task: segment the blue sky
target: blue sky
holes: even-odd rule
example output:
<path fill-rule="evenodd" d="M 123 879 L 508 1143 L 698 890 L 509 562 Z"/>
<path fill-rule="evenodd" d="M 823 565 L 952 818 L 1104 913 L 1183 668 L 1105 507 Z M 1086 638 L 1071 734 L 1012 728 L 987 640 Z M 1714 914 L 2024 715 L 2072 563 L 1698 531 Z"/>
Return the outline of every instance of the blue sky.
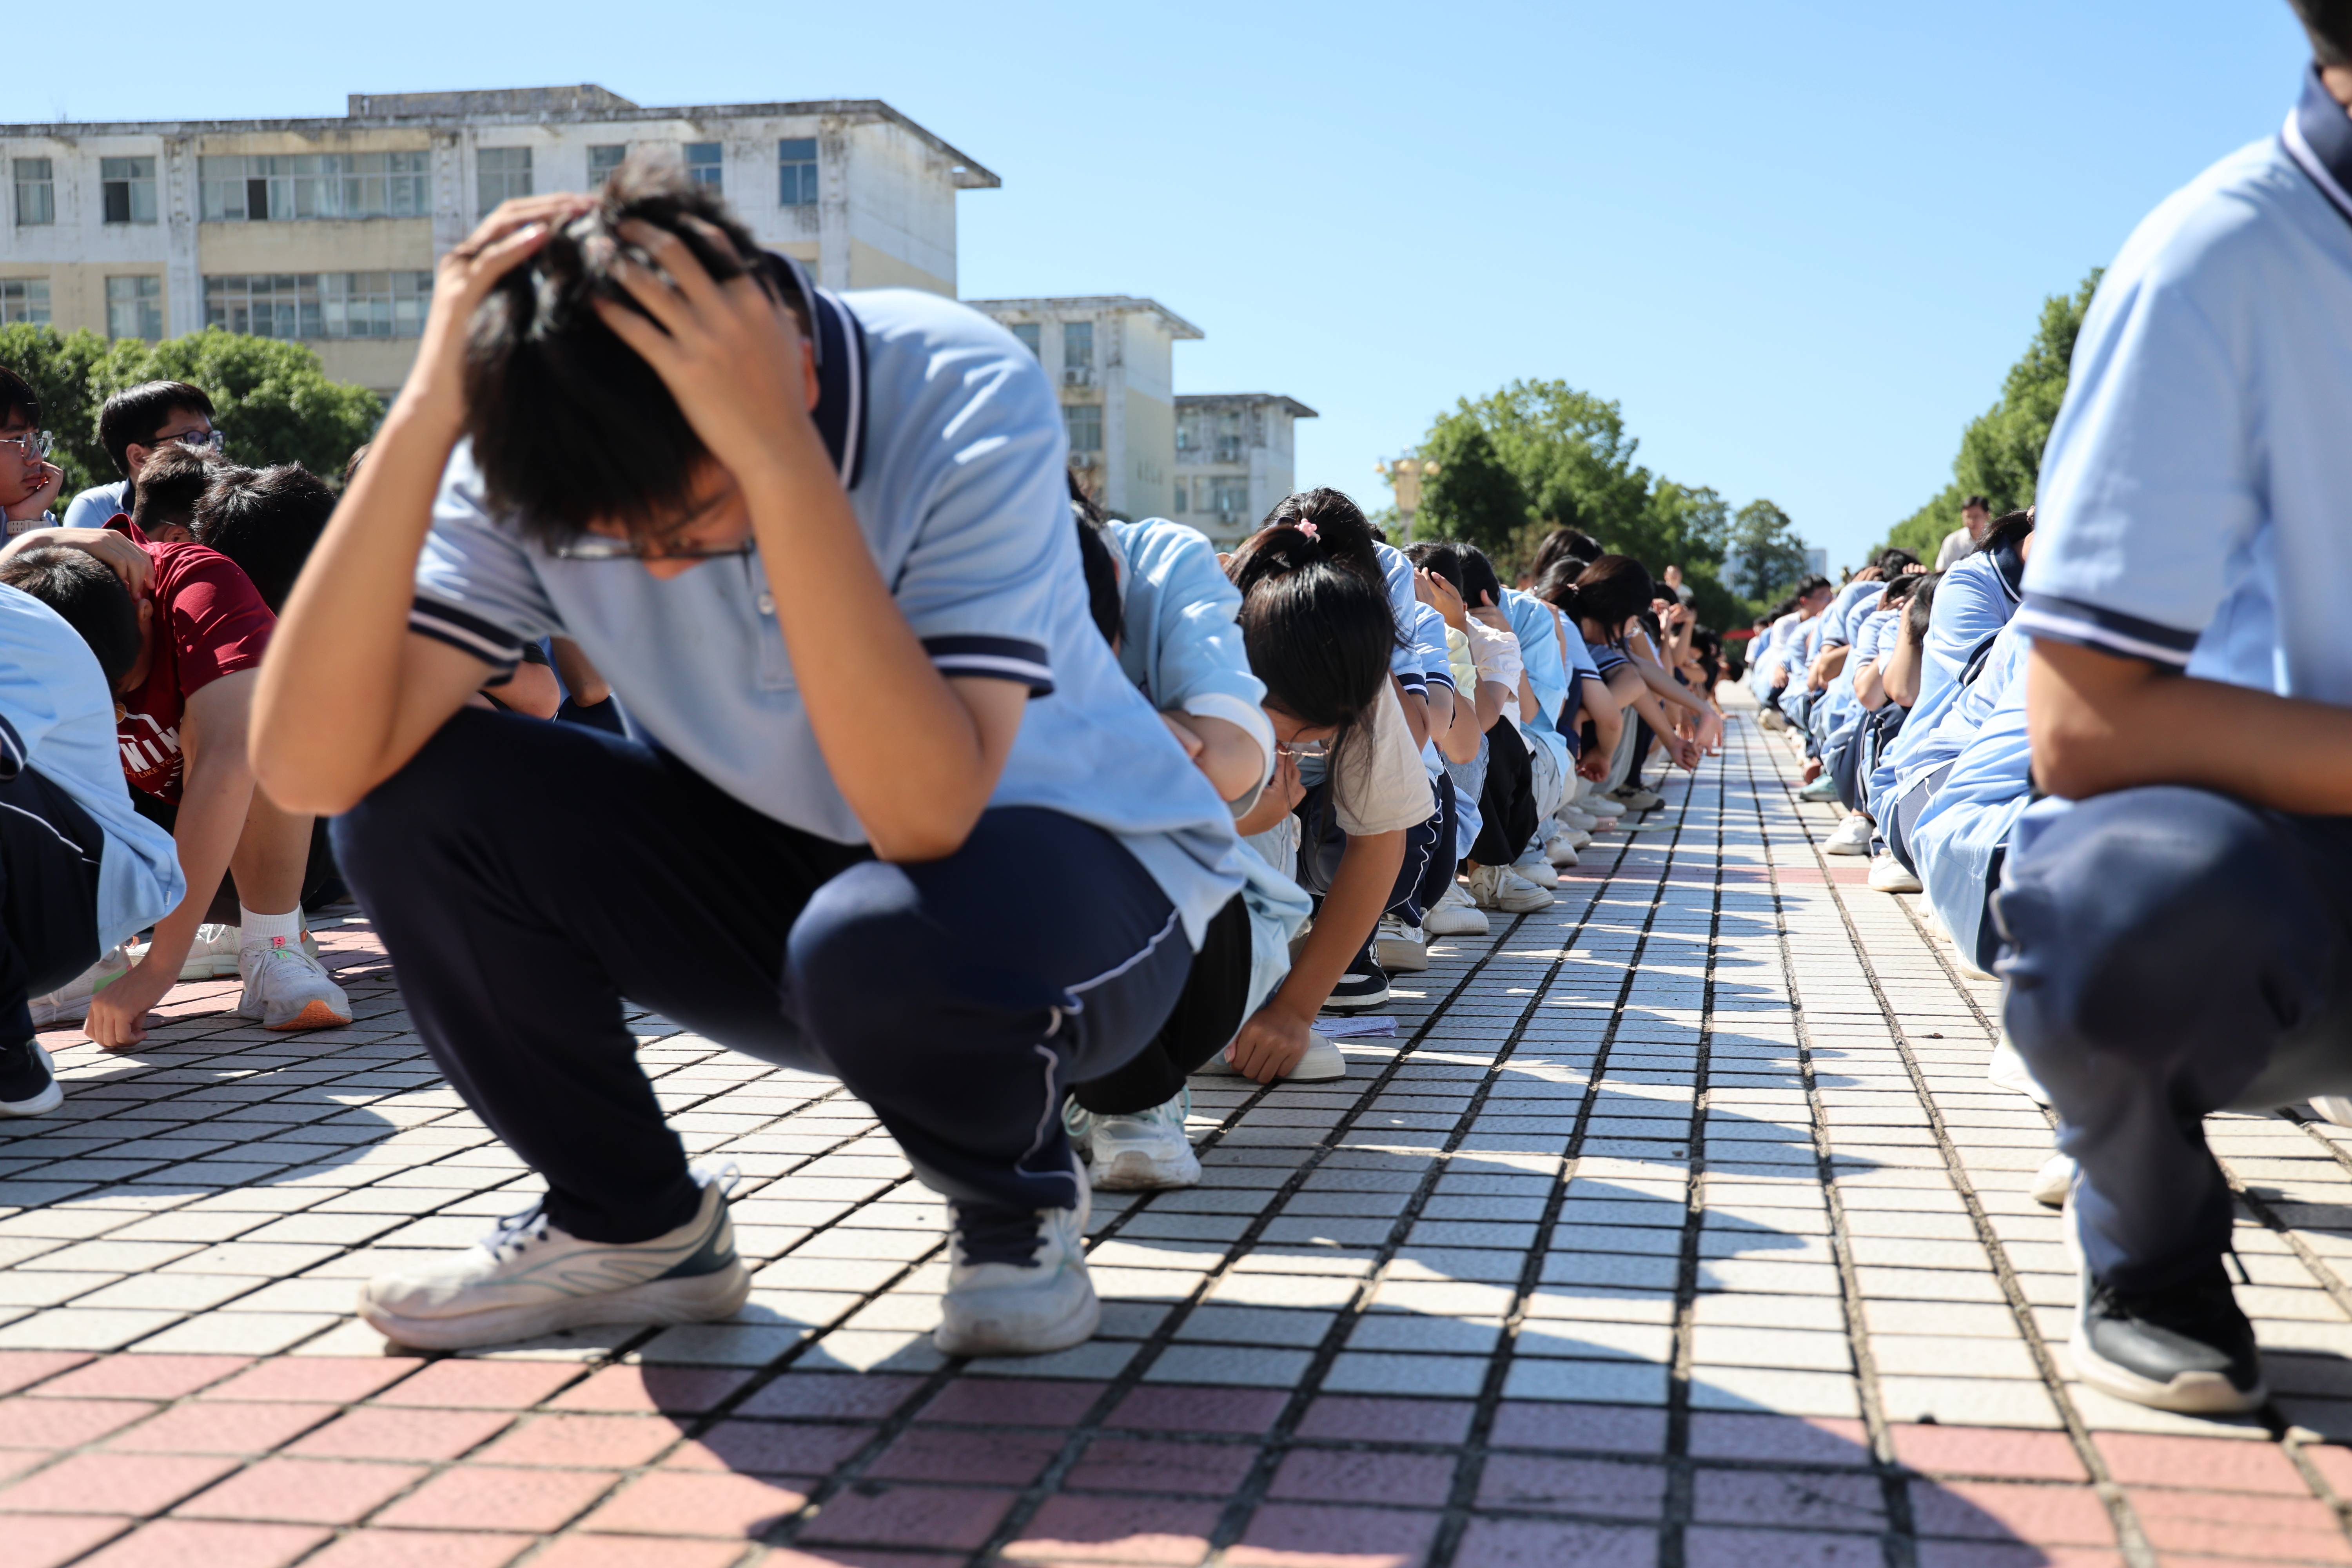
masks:
<path fill-rule="evenodd" d="M 224 25 L 126 26 L 99 7 L 65 7 L 35 28 L 42 85 L 17 89 L 9 118 L 128 119 L 341 114 L 345 92 L 595 81 L 645 104 L 882 97 L 1002 174 L 1004 188 L 961 196 L 961 283 L 967 297 L 1118 292 L 1155 296 L 1209 334 L 1176 349 L 1178 390 L 1286 392 L 1322 411 L 1301 427 L 1298 476 L 1386 501 L 1372 461 L 1411 447 L 1435 413 L 1517 377 L 1553 377 L 1620 402 L 1649 467 L 1675 479 L 1780 502 L 1808 538 L 1847 563 L 1944 483 L 1963 423 L 1991 402 L 2045 295 L 2071 289 L 2169 188 L 2283 119 L 2306 51 L 2284 0 L 1980 0 L 1965 6 L 1842 3 L 1368 5 L 1016 5 L 474 3 L 421 0 L 383 11 L 258 0 Z"/>

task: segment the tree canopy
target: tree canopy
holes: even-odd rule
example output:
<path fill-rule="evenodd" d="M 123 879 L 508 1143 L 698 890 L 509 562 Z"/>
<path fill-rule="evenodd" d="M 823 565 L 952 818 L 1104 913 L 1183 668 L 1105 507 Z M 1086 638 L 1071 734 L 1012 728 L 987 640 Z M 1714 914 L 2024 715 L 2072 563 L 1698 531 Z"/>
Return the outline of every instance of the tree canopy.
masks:
<path fill-rule="evenodd" d="M 1727 574 L 1733 589 L 1759 605 L 1780 599 L 1803 579 L 1806 566 L 1805 547 L 1786 513 L 1770 500 L 1758 500 L 1740 509 L 1732 521 Z"/>
<path fill-rule="evenodd" d="M 204 388 L 213 400 L 230 460 L 254 466 L 296 461 L 330 479 L 338 477 L 351 452 L 369 439 L 383 414 L 382 400 L 370 390 L 328 378 L 314 351 L 303 344 L 210 330 L 160 342 L 105 339 L 87 330 L 61 335 L 49 327 L 20 324 L 0 327 L 0 362 L 26 378 L 41 400 L 44 424 L 58 438 L 53 458 L 66 472 L 65 494 L 119 478 L 97 437 L 98 414 L 108 395 L 156 378 L 183 381 Z"/>
<path fill-rule="evenodd" d="M 2007 371 L 2000 401 L 1967 426 L 1953 466 L 1953 481 L 1917 511 L 1892 529 L 1886 543 L 1910 549 L 1930 563 L 1945 537 L 1961 525 L 1961 503 L 1971 494 L 1984 494 L 1995 515 L 2030 506 L 2035 495 L 2042 456 L 2067 388 L 2072 352 L 2103 269 L 2094 268 L 2071 295 L 2054 295 L 2044 299 L 2036 330 L 2022 356 Z"/>

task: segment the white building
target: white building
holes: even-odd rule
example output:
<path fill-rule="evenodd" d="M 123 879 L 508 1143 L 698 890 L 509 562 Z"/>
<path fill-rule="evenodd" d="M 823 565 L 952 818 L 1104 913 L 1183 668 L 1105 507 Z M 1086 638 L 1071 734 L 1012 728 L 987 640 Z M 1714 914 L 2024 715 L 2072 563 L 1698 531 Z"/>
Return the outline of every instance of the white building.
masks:
<path fill-rule="evenodd" d="M 829 288 L 911 286 L 952 296 L 956 289 L 956 193 L 1000 185 L 999 177 L 882 101 L 845 100 L 644 108 L 596 86 L 351 96 L 344 119 L 0 125 L 8 211 L 0 222 L 0 319 L 95 329 L 110 336 L 160 339 L 213 325 L 312 342 L 331 375 L 387 391 L 403 380 L 421 326 L 435 261 L 506 196 L 589 188 L 633 150 L 674 151 L 699 181 L 718 186 L 761 241 L 808 263 Z"/>
<path fill-rule="evenodd" d="M 1255 394 L 1181 395 L 1177 399 L 1175 473 L 1171 516 L 1196 527 L 1221 545 L 1230 545 L 1255 530 L 1275 505 L 1295 489 L 1295 421 L 1318 416 L 1317 411 L 1286 395 Z"/>
<path fill-rule="evenodd" d="M 1158 514 L 1167 510 L 1177 460 L 1176 398 L 1172 389 L 1172 347 L 1177 341 L 1202 339 L 1202 331 L 1154 300 L 1127 295 L 977 300 L 966 302 L 1004 324 L 1037 355 L 1060 394 L 1070 438 L 1072 462 L 1105 510 L 1132 519 Z"/>

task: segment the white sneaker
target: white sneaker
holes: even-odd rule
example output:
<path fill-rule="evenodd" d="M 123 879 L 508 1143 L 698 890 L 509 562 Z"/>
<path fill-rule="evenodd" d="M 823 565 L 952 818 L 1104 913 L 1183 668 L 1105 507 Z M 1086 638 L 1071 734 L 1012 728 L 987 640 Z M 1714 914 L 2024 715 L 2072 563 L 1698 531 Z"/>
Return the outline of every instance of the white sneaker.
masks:
<path fill-rule="evenodd" d="M 2334 1096 L 2314 1096 L 2309 1102 L 2314 1111 L 2320 1119 L 2338 1127 L 2352 1128 L 2352 1098 Z"/>
<path fill-rule="evenodd" d="M 2063 1208 L 2077 1171 L 2075 1160 L 2059 1152 L 2052 1155 L 2036 1172 L 2029 1186 L 2029 1194 L 2037 1202 L 2052 1208 Z"/>
<path fill-rule="evenodd" d="M 695 1217 L 663 1236 L 637 1244 L 583 1242 L 551 1226 L 539 1208 L 509 1219 L 467 1251 L 370 1280 L 361 1290 L 359 1316 L 396 1343 L 418 1349 L 450 1350 L 498 1344 L 594 1324 L 675 1323 L 724 1319 L 742 1307 L 751 1282 L 736 1251 L 720 1178 L 697 1173 L 704 1191 Z"/>
<path fill-rule="evenodd" d="M 1811 781 L 1802 785 L 1798 792 L 1799 799 L 1809 802 L 1833 802 L 1838 799 L 1836 781 L 1831 773 L 1825 770 Z"/>
<path fill-rule="evenodd" d="M 1185 1130 L 1191 1098 L 1188 1088 L 1168 1101 L 1139 1113 L 1114 1115 L 1089 1111 L 1071 1100 L 1064 1117 L 1072 1135 L 1090 1159 L 1092 1185 L 1103 1190 L 1156 1190 L 1193 1186 L 1201 1181 L 1202 1168 Z"/>
<path fill-rule="evenodd" d="M 1542 907 L 1549 907 L 1555 900 L 1555 895 L 1547 888 L 1540 886 L 1523 875 L 1515 868 L 1504 868 L 1504 879 L 1518 889 L 1529 890 L 1541 895 L 1543 901 Z"/>
<path fill-rule="evenodd" d="M 1468 884 L 1469 899 L 1481 909 L 1517 914 L 1531 912 L 1547 907 L 1554 900 L 1551 894 L 1508 874 L 1506 868 L 1483 865 L 1471 872 Z"/>
<path fill-rule="evenodd" d="M 1428 968 L 1425 934 L 1423 927 L 1406 925 L 1398 916 L 1382 916 L 1375 936 L 1375 957 L 1383 969 L 1392 972 L 1419 973 Z"/>
<path fill-rule="evenodd" d="M 1883 851 L 1874 858 L 1870 868 L 1868 884 L 1873 889 L 1891 893 L 1916 893 L 1922 890 L 1922 885 L 1916 876 L 1904 868 L 1890 851 Z"/>
<path fill-rule="evenodd" d="M 351 1024 L 352 1016 L 348 998 L 316 960 L 299 944 L 276 939 L 248 944 L 241 951 L 239 962 L 244 988 L 237 1009 L 240 1016 L 259 1018 L 265 1030 L 284 1031 L 337 1027 Z"/>
<path fill-rule="evenodd" d="M 1776 708 L 1765 707 L 1759 711 L 1759 726 L 1768 731 L 1786 730 L 1789 726 L 1786 718 Z"/>
<path fill-rule="evenodd" d="M 1100 1307 L 1087 1273 L 1082 1240 L 1090 1210 L 1090 1186 L 1083 1171 L 1077 1171 L 1078 1203 L 1076 1208 L 1038 1210 L 1028 1215 L 977 1212 L 970 1205 L 953 1205 L 952 1261 L 940 1324 L 932 1335 L 937 1349 L 949 1355 L 1034 1354 L 1068 1348 L 1089 1339 L 1100 1322 Z"/>
<path fill-rule="evenodd" d="M 1862 812 L 1848 815 L 1822 845 L 1824 854 L 1845 856 L 1867 854 L 1874 828 L 1872 819 Z"/>
<path fill-rule="evenodd" d="M 1511 873 L 1522 880 L 1541 889 L 1551 889 L 1557 886 L 1558 877 L 1546 850 L 1540 847 L 1530 847 L 1509 868 Z"/>
<path fill-rule="evenodd" d="M 183 982 L 233 977 L 240 975 L 241 930 L 236 925 L 207 923 L 201 924 L 178 976 Z"/>
<path fill-rule="evenodd" d="M 28 999 L 32 1020 L 36 1029 L 86 1017 L 93 995 L 129 972 L 133 963 L 125 945 L 120 943 L 79 976 L 56 991 Z"/>
<path fill-rule="evenodd" d="M 1664 805 L 1664 797 L 1654 792 L 1639 785 L 1629 785 L 1618 792 L 1616 797 L 1627 809 L 1638 813 L 1644 813 Z"/>
<path fill-rule="evenodd" d="M 1604 796 L 1596 796 L 1584 811 L 1592 824 L 1591 831 L 1597 834 L 1612 831 L 1619 825 L 1622 815 L 1616 802 Z"/>
<path fill-rule="evenodd" d="M 1600 820 L 1596 816 L 1580 807 L 1569 806 L 1561 808 L 1555 816 L 1564 831 L 1583 833 L 1587 835 L 1586 842 L 1590 841 L 1590 834 Z"/>
<path fill-rule="evenodd" d="M 1987 1066 L 1986 1079 L 1995 1086 L 2021 1094 L 2045 1107 L 2052 1104 L 2049 1094 L 2035 1079 L 2005 1030 L 2000 1037 Z"/>
<path fill-rule="evenodd" d="M 1579 852 L 1592 842 L 1592 836 L 1584 830 L 1562 827 L 1544 842 L 1545 853 L 1556 868 L 1572 867 L 1580 863 Z"/>
<path fill-rule="evenodd" d="M 1489 932 L 1487 917 L 1475 906 L 1459 881 L 1450 883 L 1437 903 L 1425 912 L 1422 928 L 1428 936 L 1483 936 Z"/>
<path fill-rule="evenodd" d="M 1336 1043 L 1318 1033 L 1310 1031 L 1309 1047 L 1291 1073 L 1279 1081 L 1295 1084 L 1334 1081 L 1347 1077 L 1346 1058 Z M 1202 1075 L 1234 1077 L 1242 1076 L 1223 1051 L 1196 1070 Z"/>

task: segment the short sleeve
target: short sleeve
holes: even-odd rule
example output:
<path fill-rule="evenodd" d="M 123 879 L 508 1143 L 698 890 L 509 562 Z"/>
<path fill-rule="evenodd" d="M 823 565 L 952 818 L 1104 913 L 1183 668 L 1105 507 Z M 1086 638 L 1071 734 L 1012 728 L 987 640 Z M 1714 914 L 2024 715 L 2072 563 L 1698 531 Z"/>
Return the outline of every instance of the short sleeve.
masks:
<path fill-rule="evenodd" d="M 473 655 L 505 678 L 521 661 L 525 646 L 565 630 L 521 542 L 489 515 L 468 448 L 461 447 L 451 459 L 434 506 L 434 519 L 418 560 L 409 630 Z"/>
<path fill-rule="evenodd" d="M 1446 623 L 1434 607 L 1416 602 L 1412 636 L 1420 667 L 1426 684 L 1453 688 L 1458 684 L 1454 677 Z"/>
<path fill-rule="evenodd" d="M 175 563 L 175 579 L 166 612 L 166 631 L 173 648 L 177 683 L 184 700 L 223 677 L 259 667 L 276 620 L 242 569 L 230 560 L 208 551 L 185 550 L 185 558 Z"/>
<path fill-rule="evenodd" d="M 1241 595 L 1217 563 L 1214 545 L 1198 531 L 1160 519 L 1141 522 L 1110 524 L 1133 573 L 1139 580 L 1129 588 L 1124 636 L 1150 678 L 1146 694 L 1157 706 L 1234 723 L 1257 742 L 1265 757 L 1265 776 L 1271 778 L 1276 740 L 1263 708 L 1264 684 L 1251 669 L 1237 617 Z M 1149 625 L 1138 624 L 1143 605 L 1149 608 Z"/>
<path fill-rule="evenodd" d="M 2181 283 L 2109 274 L 2092 304 L 2074 356 L 2072 381 L 2041 466 L 2036 536 L 2025 574 L 2022 620 L 2032 636 L 2183 668 L 2231 579 L 2226 565 L 2262 519 L 2263 508 L 2240 368 L 2221 333 Z"/>
<path fill-rule="evenodd" d="M 1369 721 L 1349 736 L 1333 767 L 1332 810 L 1343 831 L 1351 836 L 1367 837 L 1408 829 L 1427 821 L 1436 808 L 1429 780 L 1393 690 L 1384 685 L 1369 715 Z"/>

